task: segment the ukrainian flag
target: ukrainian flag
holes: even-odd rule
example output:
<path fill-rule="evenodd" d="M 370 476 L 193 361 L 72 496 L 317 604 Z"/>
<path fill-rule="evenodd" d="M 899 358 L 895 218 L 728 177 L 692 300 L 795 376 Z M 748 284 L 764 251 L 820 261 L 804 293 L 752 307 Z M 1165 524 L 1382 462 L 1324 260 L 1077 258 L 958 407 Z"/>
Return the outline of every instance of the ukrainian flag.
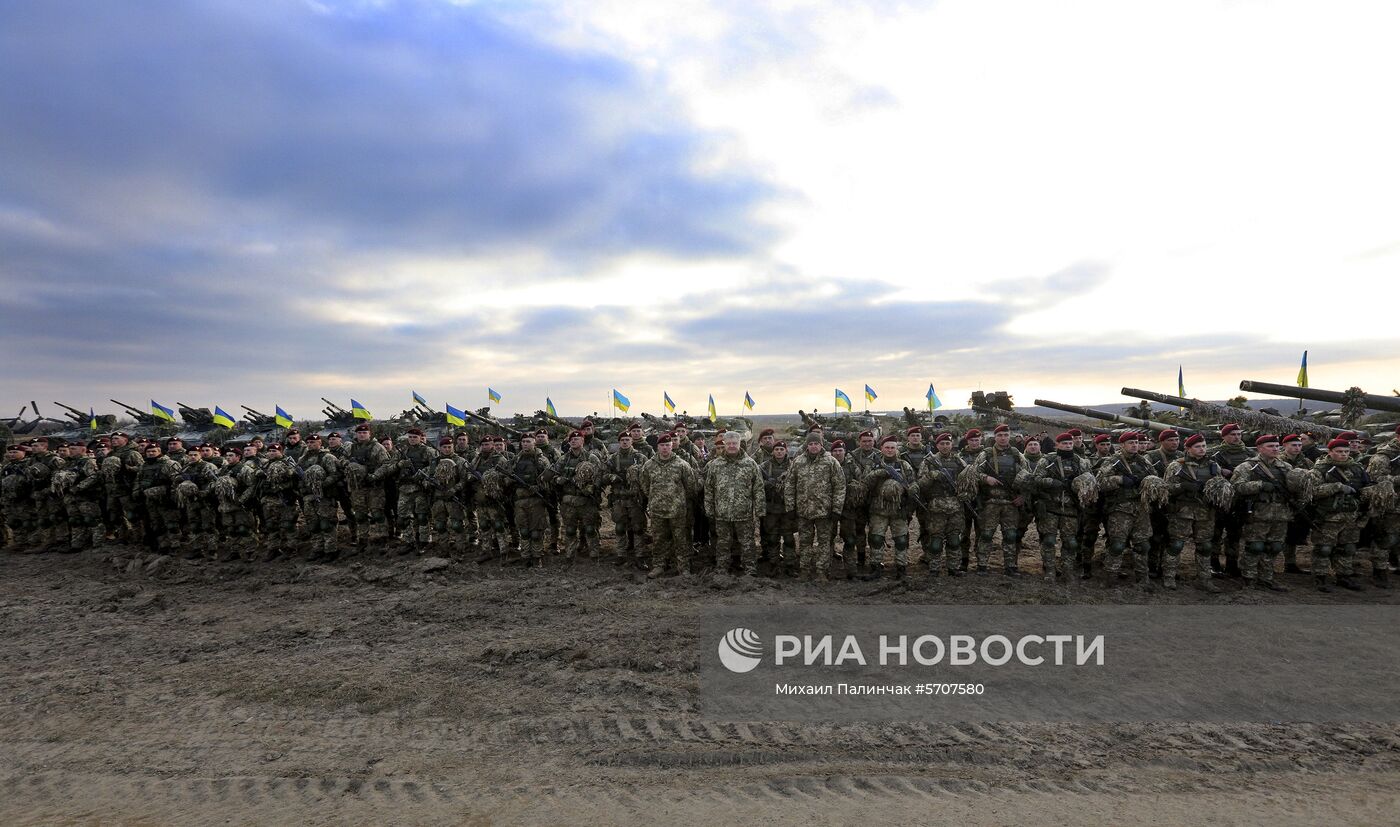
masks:
<path fill-rule="evenodd" d="M 612 390 L 614 406 L 623 411 L 623 412 L 627 412 L 630 407 L 630 400 L 615 389 Z"/>
<path fill-rule="evenodd" d="M 98 430 L 98 421 L 94 409 L 90 407 L 90 429 L 94 431 Z"/>
<path fill-rule="evenodd" d="M 873 402 L 879 397 L 874 390 L 867 383 L 864 387 L 865 397 L 867 402 Z"/>
<path fill-rule="evenodd" d="M 414 402 L 425 407 L 429 407 L 427 400 L 415 391 L 411 391 Z"/>
<path fill-rule="evenodd" d="M 152 399 L 150 404 L 151 406 L 150 412 L 154 417 L 170 422 L 174 422 L 174 410 L 161 405 Z"/>
<path fill-rule="evenodd" d="M 676 408 L 675 404 L 667 392 L 663 391 L 663 405 L 666 410 L 671 413 L 675 412 Z"/>
<path fill-rule="evenodd" d="M 464 412 L 455 408 L 448 403 L 445 408 L 446 415 L 446 419 L 449 425 L 460 427 L 464 427 L 466 423 Z"/>
<path fill-rule="evenodd" d="M 932 383 L 930 383 L 926 395 L 929 410 L 932 411 L 942 406 L 942 404 L 937 395 L 934 387 Z"/>
<path fill-rule="evenodd" d="M 546 413 L 553 417 L 557 417 L 557 412 L 553 403 L 551 399 L 547 397 L 546 402 Z"/>
<path fill-rule="evenodd" d="M 219 407 L 215 406 L 213 418 L 214 424 L 230 429 L 235 428 L 235 420 L 229 414 Z"/>
<path fill-rule="evenodd" d="M 755 402 L 747 390 L 744 397 L 744 407 L 749 410 L 753 410 L 755 406 Z"/>
<path fill-rule="evenodd" d="M 1297 378 L 1297 386 L 1301 388 L 1305 388 L 1309 387 L 1308 382 L 1308 373 L 1307 358 L 1308 352 L 1305 350 L 1302 357 L 1301 366 Z"/>
<path fill-rule="evenodd" d="M 840 408 L 844 408 L 849 411 L 852 410 L 852 404 L 850 399 L 847 394 L 838 388 L 835 391 L 835 407 Z"/>
<path fill-rule="evenodd" d="M 352 398 L 351 400 L 351 409 L 352 415 L 355 419 L 372 420 L 372 414 L 360 403 Z"/>
<path fill-rule="evenodd" d="M 1179 363 L 1178 376 L 1178 396 L 1183 398 L 1185 397 L 1184 380 L 1184 376 L 1182 367 Z M 1179 411 L 1183 411 L 1185 409 L 1179 407 Z"/>
<path fill-rule="evenodd" d="M 281 428 L 291 428 L 293 425 L 293 417 L 278 406 L 275 405 L 275 424 Z"/>
<path fill-rule="evenodd" d="M 489 387 L 488 388 L 488 398 L 491 403 L 500 403 L 502 398 L 500 394 Z"/>
<path fill-rule="evenodd" d="M 717 412 L 713 394 L 709 395 L 708 403 L 709 419 L 713 422 L 717 420 Z"/>

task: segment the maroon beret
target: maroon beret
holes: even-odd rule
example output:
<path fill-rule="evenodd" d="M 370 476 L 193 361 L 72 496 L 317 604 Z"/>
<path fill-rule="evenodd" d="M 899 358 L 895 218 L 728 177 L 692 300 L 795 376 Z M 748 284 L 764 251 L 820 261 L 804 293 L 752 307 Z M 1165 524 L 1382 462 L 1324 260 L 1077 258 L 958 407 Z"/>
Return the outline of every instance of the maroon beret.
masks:
<path fill-rule="evenodd" d="M 884 444 L 893 443 L 897 444 L 899 441 L 899 437 L 893 433 L 882 438 L 880 443 L 883 447 Z"/>
<path fill-rule="evenodd" d="M 1137 432 L 1129 431 L 1120 435 L 1118 442 L 1122 444 L 1138 440 L 1140 435 Z"/>
<path fill-rule="evenodd" d="M 1081 437 L 1083 434 L 1082 430 L 1077 428 L 1072 428 L 1067 432 L 1073 437 Z"/>
<path fill-rule="evenodd" d="M 357 432 L 369 432 L 372 430 L 370 425 L 366 423 L 362 423 L 355 426 L 354 431 Z"/>
<path fill-rule="evenodd" d="M 587 427 L 593 427 L 594 425 L 593 421 L 589 418 L 585 418 L 580 425 L 580 428 Z"/>
<path fill-rule="evenodd" d="M 1221 427 L 1220 432 L 1222 436 L 1235 432 L 1242 430 L 1239 425 L 1235 423 L 1227 423 Z"/>
<path fill-rule="evenodd" d="M 1094 436 L 1093 441 L 1096 445 L 1105 442 L 1109 441 L 1111 439 L 1110 435 L 1106 434 L 1099 434 Z"/>
<path fill-rule="evenodd" d="M 1279 439 L 1276 435 L 1270 434 L 1263 434 L 1256 438 L 1255 444 L 1256 448 L 1269 443 L 1278 443 Z"/>
<path fill-rule="evenodd" d="M 967 431 L 964 435 L 965 439 L 979 438 L 982 436 L 982 432 L 976 428 L 972 428 Z"/>
<path fill-rule="evenodd" d="M 1301 436 L 1297 434 L 1289 434 L 1282 437 L 1281 442 L 1283 444 L 1287 444 L 1295 442 L 1301 442 Z"/>
<path fill-rule="evenodd" d="M 913 426 L 906 429 L 906 436 L 911 435 L 918 434 L 922 435 L 922 428 L 919 426 Z"/>
<path fill-rule="evenodd" d="M 657 440 L 657 445 L 666 444 L 670 444 L 674 438 L 668 433 L 659 436 Z"/>
<path fill-rule="evenodd" d="M 449 435 L 442 435 L 439 439 L 438 445 L 452 445 L 454 441 L 453 437 Z"/>
<path fill-rule="evenodd" d="M 1327 446 L 1328 450 L 1341 447 L 1350 447 L 1349 441 L 1343 438 L 1339 437 L 1328 442 Z"/>
<path fill-rule="evenodd" d="M 1353 431 L 1346 431 L 1339 434 L 1337 438 L 1352 441 L 1356 440 L 1358 437 L 1357 433 Z"/>
<path fill-rule="evenodd" d="M 954 438 L 952 434 L 948 432 L 940 432 L 935 436 L 934 441 L 935 445 L 944 442 L 952 442 Z"/>
<path fill-rule="evenodd" d="M 1205 442 L 1205 437 L 1198 433 L 1197 434 L 1193 434 L 1187 437 L 1184 444 L 1188 448 L 1196 444 Z"/>
<path fill-rule="evenodd" d="M 862 432 L 857 436 L 860 438 L 869 437 L 873 438 L 874 436 L 872 431 L 867 430 Z"/>
<path fill-rule="evenodd" d="M 1058 443 L 1068 441 L 1073 441 L 1074 435 L 1069 432 L 1063 432 L 1055 437 L 1055 442 Z"/>
<path fill-rule="evenodd" d="M 1171 429 L 1167 429 L 1158 433 L 1157 440 L 1160 443 L 1172 438 L 1179 438 L 1180 434 L 1176 431 Z"/>
<path fill-rule="evenodd" d="M 414 435 L 423 436 L 424 434 L 423 430 L 417 427 L 411 427 L 406 433 L 409 435 Z"/>
<path fill-rule="evenodd" d="M 1010 426 L 1004 423 L 1002 424 L 998 424 L 994 429 L 994 434 L 1005 433 L 1010 433 Z"/>
<path fill-rule="evenodd" d="M 845 445 L 844 441 L 840 439 L 837 439 L 832 441 L 830 449 L 834 451 L 838 448 L 844 449 Z"/>
<path fill-rule="evenodd" d="M 766 428 L 759 431 L 758 437 L 761 438 L 767 436 L 771 436 L 775 434 L 775 430 L 772 428 Z"/>
<path fill-rule="evenodd" d="M 587 437 L 582 431 L 577 429 L 570 432 L 567 439 L 572 439 L 576 437 L 582 439 Z"/>

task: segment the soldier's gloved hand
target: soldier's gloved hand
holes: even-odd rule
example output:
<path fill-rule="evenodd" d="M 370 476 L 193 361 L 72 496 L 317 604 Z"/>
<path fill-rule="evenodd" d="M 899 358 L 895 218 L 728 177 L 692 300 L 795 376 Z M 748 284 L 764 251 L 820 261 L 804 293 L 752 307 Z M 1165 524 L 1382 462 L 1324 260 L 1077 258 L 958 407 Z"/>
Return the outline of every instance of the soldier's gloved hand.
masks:
<path fill-rule="evenodd" d="M 1128 475 L 1124 475 L 1120 477 L 1121 481 L 1121 488 L 1128 490 L 1136 489 L 1139 481 L 1136 477 Z"/>
<path fill-rule="evenodd" d="M 1041 479 L 1041 487 L 1047 490 L 1054 491 L 1061 491 L 1065 489 L 1065 483 L 1060 480 L 1048 477 Z"/>
<path fill-rule="evenodd" d="M 1350 485 L 1344 484 L 1340 486 L 1339 493 L 1350 496 L 1357 493 L 1356 489 Z"/>

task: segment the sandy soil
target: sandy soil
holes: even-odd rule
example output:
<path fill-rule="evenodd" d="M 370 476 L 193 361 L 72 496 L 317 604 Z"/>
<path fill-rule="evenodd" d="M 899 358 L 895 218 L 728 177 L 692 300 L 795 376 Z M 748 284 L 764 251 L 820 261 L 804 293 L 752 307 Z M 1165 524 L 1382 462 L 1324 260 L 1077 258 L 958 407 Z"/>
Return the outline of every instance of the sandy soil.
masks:
<path fill-rule="evenodd" d="M 1065 602 L 1067 595 L 1032 578 L 962 578 L 933 584 L 749 582 L 697 576 L 656 581 L 599 564 L 526 570 L 459 563 L 432 573 L 416 558 L 355 557 L 332 565 L 213 563 L 110 550 L 76 555 L 7 555 L 0 559 L 0 708 L 0 824 L 529 824 L 895 823 L 1394 824 L 1400 796 L 1400 725 L 1222 725 L 1190 723 L 1135 725 L 960 724 L 814 725 L 774 722 L 711 724 L 697 715 L 695 646 L 697 610 L 714 602 L 967 603 Z M 1397 603 L 1395 592 L 1317 594 L 1302 577 L 1284 577 L 1296 590 L 1287 594 L 1079 590 L 1075 601 L 1173 603 Z"/>

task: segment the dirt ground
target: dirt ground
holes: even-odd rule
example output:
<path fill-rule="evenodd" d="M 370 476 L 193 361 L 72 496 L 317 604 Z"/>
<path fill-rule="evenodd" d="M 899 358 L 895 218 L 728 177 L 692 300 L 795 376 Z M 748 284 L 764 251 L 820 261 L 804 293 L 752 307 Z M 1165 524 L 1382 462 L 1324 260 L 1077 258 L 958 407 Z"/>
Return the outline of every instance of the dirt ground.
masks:
<path fill-rule="evenodd" d="M 838 725 L 706 722 L 697 712 L 697 613 L 703 606 L 815 602 L 859 604 L 1101 602 L 1192 603 L 1397 603 L 1394 591 L 1316 593 L 1301 576 L 1282 576 L 1293 592 L 1157 593 L 1086 588 L 1071 596 L 1030 576 L 813 584 L 691 576 L 653 581 L 602 563 L 528 570 L 458 563 L 433 572 L 418 558 L 368 556 L 320 566 L 291 560 L 260 564 L 176 560 L 122 549 L 71 555 L 0 556 L 0 708 L 0 824 L 732 824 L 891 823 L 1394 824 L 1400 801 L 1400 725 L 1032 724 L 1007 723 Z"/>

